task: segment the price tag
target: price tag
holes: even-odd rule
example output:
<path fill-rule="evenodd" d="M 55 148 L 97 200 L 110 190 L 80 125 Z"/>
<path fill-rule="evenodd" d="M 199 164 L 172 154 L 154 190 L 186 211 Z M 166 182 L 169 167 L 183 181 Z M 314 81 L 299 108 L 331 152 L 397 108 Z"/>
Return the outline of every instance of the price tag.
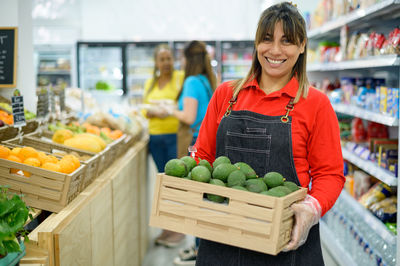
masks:
<path fill-rule="evenodd" d="M 14 127 L 21 127 L 25 125 L 26 125 L 26 123 L 24 111 L 23 96 L 21 96 L 19 90 L 15 90 L 14 92 L 14 96 L 11 97 L 11 101 L 13 117 L 14 121 Z"/>
<path fill-rule="evenodd" d="M 46 117 L 49 112 L 49 95 L 47 89 L 41 89 L 38 93 L 37 112 L 37 117 L 41 117 L 42 118 Z"/>

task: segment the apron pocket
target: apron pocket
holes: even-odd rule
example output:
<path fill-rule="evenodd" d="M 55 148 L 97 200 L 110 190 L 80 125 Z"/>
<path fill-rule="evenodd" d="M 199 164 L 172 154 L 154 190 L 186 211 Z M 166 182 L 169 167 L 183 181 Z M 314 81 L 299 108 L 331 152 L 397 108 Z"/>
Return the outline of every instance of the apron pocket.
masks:
<path fill-rule="evenodd" d="M 228 130 L 226 134 L 227 134 L 227 138 L 226 143 L 227 146 L 236 147 L 241 147 L 245 149 L 256 150 L 265 150 L 269 151 L 271 146 L 271 135 L 257 133 L 255 131 L 254 134 L 250 134 L 234 132 Z"/>
<path fill-rule="evenodd" d="M 255 171 L 260 178 L 266 173 L 267 166 L 269 165 L 270 154 L 269 150 L 252 149 L 230 146 L 225 147 L 226 154 L 233 164 L 237 162 L 244 162 L 250 165 Z"/>

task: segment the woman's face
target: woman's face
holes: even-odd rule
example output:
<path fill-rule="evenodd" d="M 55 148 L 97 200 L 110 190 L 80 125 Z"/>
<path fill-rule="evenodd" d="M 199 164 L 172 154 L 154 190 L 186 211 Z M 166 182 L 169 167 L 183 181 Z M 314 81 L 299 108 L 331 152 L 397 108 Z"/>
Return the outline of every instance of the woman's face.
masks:
<path fill-rule="evenodd" d="M 156 66 L 159 71 L 160 71 L 160 75 L 166 75 L 171 74 L 173 67 L 173 59 L 171 51 L 163 49 L 159 51 L 156 57 Z"/>
<path fill-rule="evenodd" d="M 290 43 L 287 38 L 284 34 L 282 22 L 276 23 L 273 37 L 267 34 L 261 42 L 257 46 L 257 57 L 262 68 L 262 75 L 266 75 L 272 78 L 289 78 L 292 70 L 300 54 L 304 52 L 305 44 L 304 42 L 299 46 L 293 43 Z"/>

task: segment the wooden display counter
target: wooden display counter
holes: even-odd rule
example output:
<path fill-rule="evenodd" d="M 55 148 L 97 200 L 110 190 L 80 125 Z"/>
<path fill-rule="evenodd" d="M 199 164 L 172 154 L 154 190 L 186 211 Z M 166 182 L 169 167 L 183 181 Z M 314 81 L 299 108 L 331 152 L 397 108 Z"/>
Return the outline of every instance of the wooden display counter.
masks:
<path fill-rule="evenodd" d="M 147 150 L 148 138 L 137 142 L 112 164 L 89 186 L 59 213 L 52 214 L 29 234 L 30 241 L 26 245 L 27 255 L 20 261 L 21 265 L 130 265 L 140 265 L 146 253 L 148 244 L 148 218 L 147 185 L 147 161 L 148 155 Z"/>

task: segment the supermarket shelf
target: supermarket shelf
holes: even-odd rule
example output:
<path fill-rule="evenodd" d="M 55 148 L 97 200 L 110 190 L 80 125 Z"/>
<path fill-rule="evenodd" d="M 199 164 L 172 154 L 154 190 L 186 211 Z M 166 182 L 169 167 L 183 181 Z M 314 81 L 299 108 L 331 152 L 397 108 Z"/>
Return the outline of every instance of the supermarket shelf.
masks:
<path fill-rule="evenodd" d="M 342 148 L 342 150 L 343 158 L 349 161 L 358 167 L 390 186 L 397 186 L 398 181 L 394 174 L 387 170 L 380 167 L 376 164 L 368 160 L 365 160 L 361 158 L 357 155 L 353 153 L 345 148 Z"/>
<path fill-rule="evenodd" d="M 344 104 L 332 104 L 333 107 L 335 111 L 341 113 L 361 118 L 366 120 L 375 122 L 389 126 L 397 126 L 400 124 L 399 123 L 398 119 L 388 115 L 383 114 L 370 111 L 356 106 Z"/>
<path fill-rule="evenodd" d="M 320 235 L 322 244 L 326 247 L 339 264 L 340 265 L 357 265 L 354 261 L 353 259 L 348 252 L 342 246 L 338 241 L 336 236 L 331 232 L 329 228 L 323 220 L 320 220 L 319 225 L 320 223 L 320 230 L 321 234 Z"/>
<path fill-rule="evenodd" d="M 67 70 L 56 70 L 54 71 L 40 71 L 36 74 L 41 75 L 71 75 L 71 71 Z"/>
<path fill-rule="evenodd" d="M 222 65 L 226 66 L 231 65 L 240 65 L 251 66 L 252 62 L 252 60 L 224 60 L 226 61 L 222 61 Z"/>
<path fill-rule="evenodd" d="M 339 31 L 342 26 L 347 25 L 350 27 L 354 25 L 358 25 L 362 24 L 366 22 L 370 22 L 374 18 L 379 18 L 389 13 L 394 13 L 400 9 L 399 0 L 385 0 L 364 9 L 358 9 L 346 15 L 344 15 L 334 20 L 330 21 L 326 23 L 322 26 L 318 28 L 308 31 L 308 38 L 322 38 L 328 35 L 335 30 Z"/>
<path fill-rule="evenodd" d="M 129 74 L 128 77 L 129 80 L 144 80 L 152 77 L 152 75 L 150 74 L 137 74 L 135 75 Z"/>
<path fill-rule="evenodd" d="M 222 73 L 222 78 L 227 79 L 239 79 L 245 77 L 247 73 L 240 74 L 239 72 L 239 74 L 235 73 L 224 73 L 223 75 Z"/>
<path fill-rule="evenodd" d="M 320 63 L 315 63 L 311 64 L 307 67 L 307 71 L 312 72 L 331 71 L 351 69 L 359 69 L 370 68 L 383 67 L 400 66 L 400 56 L 396 55 L 381 55 L 379 56 L 375 56 L 354 60 L 338 62 Z"/>
<path fill-rule="evenodd" d="M 395 245 L 397 240 L 395 235 L 391 233 L 381 221 L 373 215 L 370 211 L 365 208 L 344 190 L 341 191 L 340 198 L 345 201 L 349 209 L 356 215 L 361 219 L 370 227 L 374 230 L 377 235 L 378 235 L 389 244 Z"/>

